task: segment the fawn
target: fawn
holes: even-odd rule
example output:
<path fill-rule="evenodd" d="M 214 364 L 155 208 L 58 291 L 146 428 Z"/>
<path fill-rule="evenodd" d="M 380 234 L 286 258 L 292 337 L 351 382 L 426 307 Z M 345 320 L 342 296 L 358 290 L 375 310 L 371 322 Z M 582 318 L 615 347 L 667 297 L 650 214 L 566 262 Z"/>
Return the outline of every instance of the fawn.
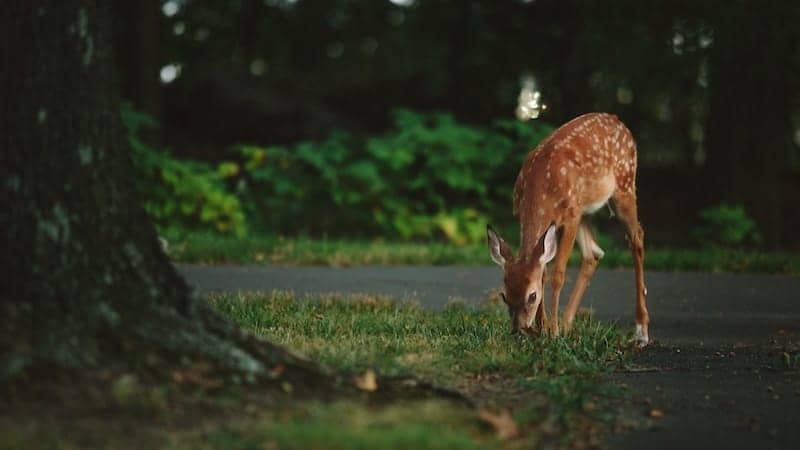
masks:
<path fill-rule="evenodd" d="M 509 308 L 513 332 L 533 332 L 534 318 L 540 331 L 548 324 L 552 336 L 559 333 L 558 309 L 560 292 L 563 286 L 568 258 L 577 239 L 582 258 L 579 275 L 564 312 L 563 329 L 569 331 L 585 290 L 604 252 L 598 245 L 588 224 L 582 216 L 594 213 L 610 200 L 626 230 L 634 261 L 636 284 L 636 344 L 641 348 L 649 343 L 648 329 L 649 317 L 646 305 L 647 290 L 644 283 L 643 265 L 644 255 L 644 232 L 638 220 L 635 183 L 637 163 L 636 145 L 630 131 L 616 116 L 604 113 L 590 113 L 578 117 L 558 128 L 527 155 L 515 183 L 513 201 L 513 213 L 519 217 L 521 239 L 519 255 L 516 259 L 509 246 L 491 227 L 486 227 L 490 257 L 504 269 L 504 292 L 500 295 Z M 543 287 L 547 264 L 553 259 L 550 305 L 551 319 L 547 320 L 543 299 Z M 556 235 L 561 230 L 559 243 Z"/>

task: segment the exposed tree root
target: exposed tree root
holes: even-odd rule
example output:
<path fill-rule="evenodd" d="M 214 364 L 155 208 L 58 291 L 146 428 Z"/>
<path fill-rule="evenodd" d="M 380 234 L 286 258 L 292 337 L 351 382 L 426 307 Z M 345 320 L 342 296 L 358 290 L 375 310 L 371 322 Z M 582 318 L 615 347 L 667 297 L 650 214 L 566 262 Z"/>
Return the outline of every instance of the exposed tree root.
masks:
<path fill-rule="evenodd" d="M 361 374 L 331 371 L 283 347 L 266 341 L 246 332 L 220 316 L 205 304 L 198 302 L 188 315 L 184 315 L 166 305 L 153 305 L 123 314 L 125 321 L 112 327 L 107 322 L 95 327 L 84 327 L 81 333 L 65 333 L 65 329 L 39 322 L 36 330 L 23 331 L 19 328 L 34 321 L 29 316 L 35 309 L 23 308 L 3 308 L 8 317 L 14 318 L 0 331 L 0 337 L 16 343 L 0 359 L 3 378 L 21 388 L 27 383 L 38 384 L 41 376 L 49 378 L 48 384 L 59 379 L 59 371 L 67 383 L 73 383 L 82 369 L 91 372 L 102 370 L 119 374 L 130 374 L 152 383 L 170 382 L 187 383 L 214 390 L 243 384 L 257 390 L 263 388 L 281 391 L 300 397 L 311 397 L 322 400 L 345 397 L 359 398 L 371 402 L 388 402 L 401 399 L 440 398 L 471 406 L 473 401 L 461 393 L 410 376 L 396 377 L 375 376 L 374 388 L 366 389 L 355 380 Z M 82 348 L 86 352 L 79 358 L 72 356 Z M 62 318 L 62 322 L 70 322 L 70 318 Z"/>

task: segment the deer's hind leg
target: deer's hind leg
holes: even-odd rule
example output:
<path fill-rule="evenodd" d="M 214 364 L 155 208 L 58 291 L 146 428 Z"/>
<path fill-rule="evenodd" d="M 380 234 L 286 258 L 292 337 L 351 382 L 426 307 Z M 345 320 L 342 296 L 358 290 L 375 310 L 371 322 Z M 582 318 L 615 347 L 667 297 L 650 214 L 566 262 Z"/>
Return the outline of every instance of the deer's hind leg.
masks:
<path fill-rule="evenodd" d="M 636 196 L 632 191 L 617 192 L 613 195 L 614 203 L 620 221 L 625 225 L 631 251 L 633 256 L 636 281 L 636 332 L 635 337 L 637 346 L 642 347 L 646 346 L 649 341 L 648 327 L 649 321 L 649 315 L 646 303 L 647 290 L 645 286 L 643 265 L 644 259 L 644 232 L 638 219 Z"/>
<path fill-rule="evenodd" d="M 597 243 L 592 232 L 591 228 L 586 222 L 582 222 L 578 228 L 576 240 L 580 249 L 582 258 L 580 271 L 563 316 L 565 333 L 570 330 L 574 319 L 585 291 L 596 269 L 600 259 L 603 257 L 604 253 Z"/>

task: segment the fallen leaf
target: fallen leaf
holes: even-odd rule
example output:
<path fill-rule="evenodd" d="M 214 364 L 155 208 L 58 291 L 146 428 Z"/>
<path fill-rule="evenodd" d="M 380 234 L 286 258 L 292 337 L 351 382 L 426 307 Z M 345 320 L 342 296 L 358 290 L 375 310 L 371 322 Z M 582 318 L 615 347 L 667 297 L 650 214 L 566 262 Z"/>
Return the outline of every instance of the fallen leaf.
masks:
<path fill-rule="evenodd" d="M 354 382 L 357 387 L 365 391 L 372 392 L 377 390 L 378 386 L 376 376 L 373 370 L 369 369 L 364 372 L 364 374 L 359 376 L 355 376 Z"/>
<path fill-rule="evenodd" d="M 201 371 L 195 370 L 173 370 L 171 374 L 173 381 L 177 384 L 186 384 L 199 386 L 208 389 L 216 389 L 221 387 L 225 384 L 221 379 L 209 377 Z"/>
<path fill-rule="evenodd" d="M 478 414 L 479 419 L 493 427 L 498 438 L 503 440 L 513 438 L 519 435 L 519 430 L 510 413 L 508 410 L 504 410 L 498 414 L 496 414 L 486 410 L 481 410 Z"/>
<path fill-rule="evenodd" d="M 277 364 L 273 369 L 268 372 L 268 375 L 270 379 L 276 379 L 280 377 L 283 373 L 286 367 L 282 364 Z"/>
<path fill-rule="evenodd" d="M 655 409 L 651 409 L 649 413 L 649 416 L 653 418 L 661 418 L 664 416 L 664 412 L 660 409 L 654 408 Z"/>

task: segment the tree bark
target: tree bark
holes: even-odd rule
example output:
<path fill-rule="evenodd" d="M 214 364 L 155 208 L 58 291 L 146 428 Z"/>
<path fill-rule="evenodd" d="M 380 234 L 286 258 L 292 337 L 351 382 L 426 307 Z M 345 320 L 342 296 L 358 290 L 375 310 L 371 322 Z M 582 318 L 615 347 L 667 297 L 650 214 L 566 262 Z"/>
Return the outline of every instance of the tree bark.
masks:
<path fill-rule="evenodd" d="M 32 366 L 137 368 L 147 359 L 165 367 L 187 358 L 208 361 L 221 370 L 264 376 L 279 363 L 287 375 L 321 384 L 333 380 L 311 364 L 271 344 L 253 339 L 217 316 L 206 304 L 194 300 L 188 287 L 161 250 L 156 234 L 136 195 L 130 154 L 123 138 L 109 41 L 111 20 L 109 2 L 88 0 L 15 0 L 4 6 L 0 21 L 3 60 L 0 84 L 0 145 L 3 149 L 0 170 L 3 209 L 0 215 L 3 279 L 0 295 L 0 343 L 0 379 L 13 376 Z"/>

